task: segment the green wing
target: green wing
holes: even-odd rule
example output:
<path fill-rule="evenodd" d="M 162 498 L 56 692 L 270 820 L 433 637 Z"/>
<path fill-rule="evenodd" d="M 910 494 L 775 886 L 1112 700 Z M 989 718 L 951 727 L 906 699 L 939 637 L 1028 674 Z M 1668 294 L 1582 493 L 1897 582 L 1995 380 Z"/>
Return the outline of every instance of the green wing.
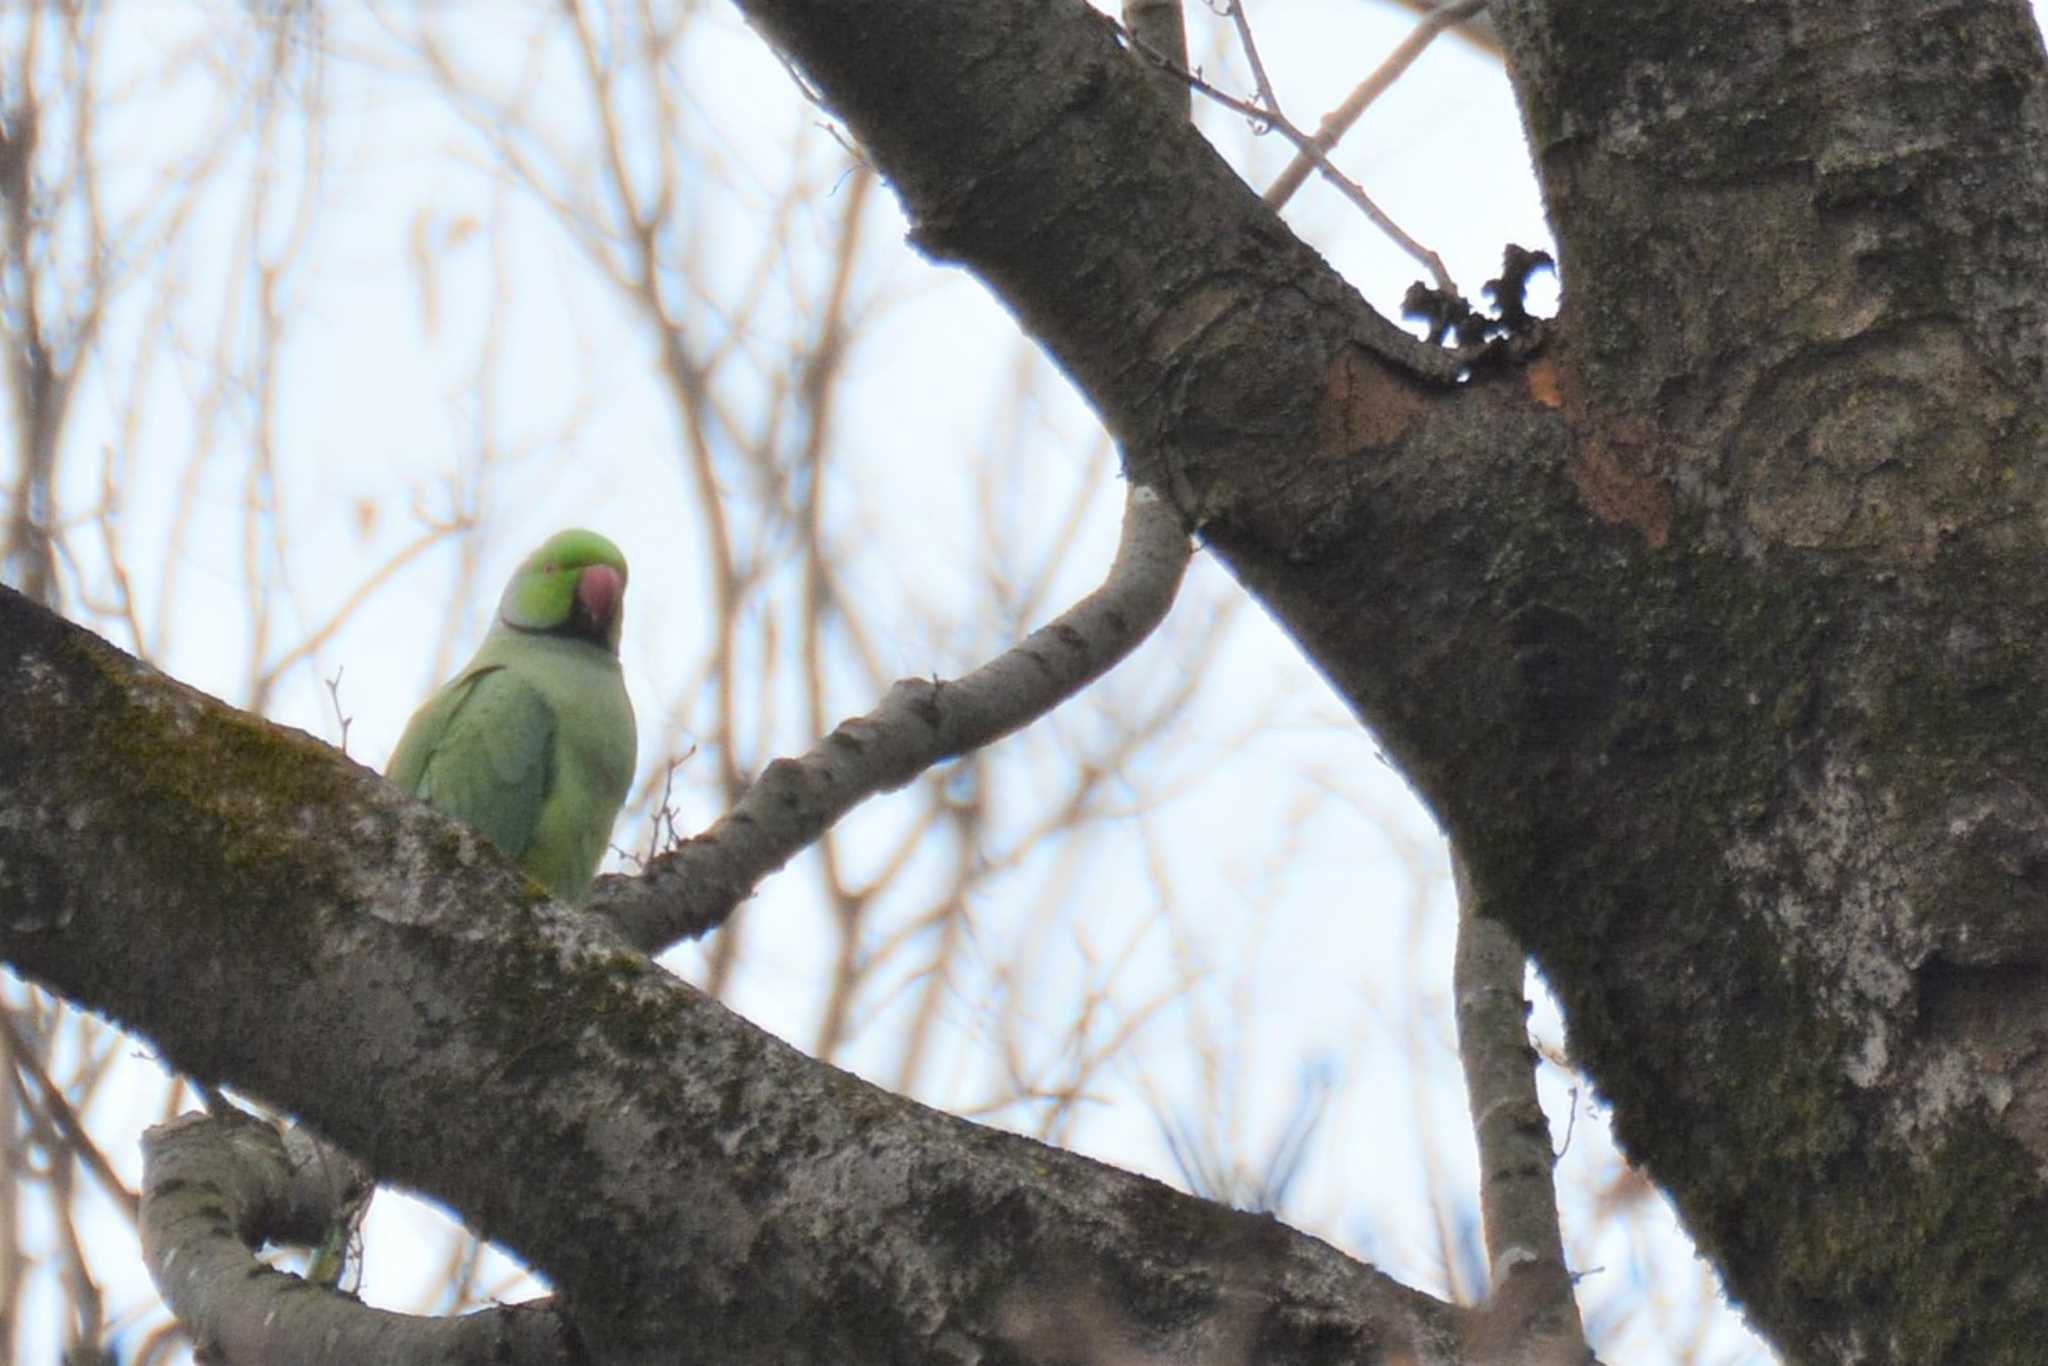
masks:
<path fill-rule="evenodd" d="M 478 830 L 564 901 L 580 901 L 587 892 L 633 775 L 636 741 L 634 719 L 617 658 L 627 567 L 616 545 L 592 532 L 571 529 L 549 539 L 522 564 L 507 585 L 496 622 L 466 669 L 415 712 L 386 769 L 388 780 Z"/>
<path fill-rule="evenodd" d="M 557 719 L 543 695 L 504 666 L 489 664 L 471 668 L 437 693 L 412 717 L 387 768 L 387 777 L 405 790 L 472 826 L 513 858 L 524 859 L 534 842 L 546 801 L 554 785 L 553 757 Z"/>

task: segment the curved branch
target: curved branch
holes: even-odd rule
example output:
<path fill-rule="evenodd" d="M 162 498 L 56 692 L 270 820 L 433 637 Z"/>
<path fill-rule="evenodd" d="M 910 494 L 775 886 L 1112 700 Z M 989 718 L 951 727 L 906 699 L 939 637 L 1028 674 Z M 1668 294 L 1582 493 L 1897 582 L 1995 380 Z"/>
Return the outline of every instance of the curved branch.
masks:
<path fill-rule="evenodd" d="M 267 1240 L 313 1242 L 366 1178 L 355 1166 L 296 1129 L 282 1134 L 270 1125 L 239 1113 L 220 1116 L 191 1115 L 145 1132 L 142 1231 L 144 1260 L 173 1312 L 193 1336 L 200 1359 L 235 1364 L 291 1361 L 307 1366 L 374 1361 L 386 1363 L 506 1363 L 512 1366 L 554 1366 L 581 1358 L 553 1301 L 500 1307 L 454 1318 L 424 1318 L 375 1309 L 257 1261 L 252 1250 Z"/>
<path fill-rule="evenodd" d="M 1192 550 L 1178 512 L 1154 490 L 1135 484 L 1129 489 L 1119 549 L 1102 586 L 1020 643 L 958 680 L 901 679 L 871 713 L 844 721 L 802 758 L 773 761 L 727 814 L 702 834 L 657 860 L 644 877 L 606 879 L 586 907 L 610 920 L 636 947 L 651 950 L 716 929 L 759 884 L 859 803 L 872 795 L 901 787 L 932 765 L 992 743 L 1049 712 L 1125 658 L 1162 620 L 1176 594 Z"/>

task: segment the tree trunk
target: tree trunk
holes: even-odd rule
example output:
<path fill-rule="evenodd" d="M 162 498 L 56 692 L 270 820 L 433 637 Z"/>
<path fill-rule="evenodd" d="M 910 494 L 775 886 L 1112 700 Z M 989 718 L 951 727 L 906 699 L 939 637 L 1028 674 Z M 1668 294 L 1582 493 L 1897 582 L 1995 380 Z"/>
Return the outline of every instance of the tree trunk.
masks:
<path fill-rule="evenodd" d="M 979 274 L 1057 355 L 1123 442 L 1129 476 L 1162 487 L 1351 702 L 1446 824 L 1492 909 L 1518 930 L 1566 1007 L 1574 1052 L 1613 1106 L 1620 1140 L 1665 1188 L 1754 1321 L 1798 1361 L 2035 1361 L 2048 1335 L 2048 1053 L 2048 738 L 2037 720 L 2047 602 L 2048 467 L 2043 402 L 2044 55 L 2029 7 L 1496 0 L 1494 6 L 1557 236 L 1565 305 L 1545 351 L 1450 386 L 1403 354 L 1356 296 L 1288 235 L 1136 79 L 1111 32 L 1079 6 L 753 2 L 746 6 L 854 129 L 904 200 L 922 246 Z"/>
<path fill-rule="evenodd" d="M 1493 8 L 1557 232 L 1565 310 L 1540 343 L 1461 359 L 1405 338 L 1290 234 L 1181 119 L 1101 15 L 1075 0 L 741 0 L 853 131 L 904 202 L 922 248 L 974 270 L 1065 367 L 1122 443 L 1128 476 L 1165 494 L 1353 704 L 1451 831 L 1485 905 L 1516 929 L 1566 1006 L 1575 1054 L 1613 1106 L 1619 1138 L 1666 1190 L 1755 1322 L 1796 1362 L 2034 1362 L 2048 1336 L 2048 769 L 2035 707 L 2048 600 L 2048 427 L 2042 405 L 2043 48 L 2019 0 L 1947 6 L 1497 0 Z M 0 593 L 0 956 L 153 1038 L 173 1061 L 290 1107 L 386 1176 L 436 1193 L 553 1278 L 604 1360 L 672 1360 L 680 1340 L 720 1361 L 1083 1360 L 1149 1351 L 1171 1360 L 1460 1360 L 1471 1322 L 1276 1226 L 889 1098 L 755 1034 L 579 917 L 522 902 L 517 880 L 470 839 L 326 753 L 184 693 Z"/>

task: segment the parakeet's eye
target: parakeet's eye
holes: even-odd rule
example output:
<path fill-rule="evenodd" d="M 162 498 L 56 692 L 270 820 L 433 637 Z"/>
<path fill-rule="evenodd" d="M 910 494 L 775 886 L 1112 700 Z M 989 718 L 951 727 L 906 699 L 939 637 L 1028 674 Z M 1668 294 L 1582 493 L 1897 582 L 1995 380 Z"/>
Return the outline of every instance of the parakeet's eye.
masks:
<path fill-rule="evenodd" d="M 553 562 L 549 562 L 544 567 L 542 572 L 548 575 L 552 575 L 558 572 L 559 566 Z"/>

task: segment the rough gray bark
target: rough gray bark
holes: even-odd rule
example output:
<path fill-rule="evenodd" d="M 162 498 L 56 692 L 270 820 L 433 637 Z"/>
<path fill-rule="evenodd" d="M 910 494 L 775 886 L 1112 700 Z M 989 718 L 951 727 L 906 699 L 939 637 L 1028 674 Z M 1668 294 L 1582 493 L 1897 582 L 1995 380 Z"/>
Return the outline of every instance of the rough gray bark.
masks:
<path fill-rule="evenodd" d="M 225 1082 L 296 1115 L 390 1183 L 429 1192 L 544 1274 L 566 1301 L 581 1341 L 597 1362 L 854 1363 L 1108 1359 L 1455 1362 L 1473 1316 L 1414 1292 L 1263 1216 L 1231 1211 L 1022 1137 L 993 1132 L 891 1095 L 781 1044 L 637 954 L 599 919 L 551 902 L 478 838 L 313 740 L 212 702 L 0 587 L 0 957 L 36 981 L 148 1037 L 180 1071 Z"/>
<path fill-rule="evenodd" d="M 741 8 L 808 73 L 891 180 L 927 250 L 973 269 L 1067 368 L 1123 444 L 1130 477 L 1168 495 L 1376 731 L 1455 836 L 1483 900 L 1541 961 L 1626 1145 L 1668 1191 L 1753 1318 L 1797 1362 L 2023 1362 L 2048 1338 L 2048 738 L 2039 719 L 2048 582 L 2048 426 L 2043 410 L 2044 58 L 2026 5 L 1497 0 L 1494 8 L 1558 235 L 1566 304 L 1551 345 L 1528 364 L 1471 374 L 1405 339 L 1258 205 L 1079 0 L 745 0 Z M 805 1061 L 665 979 L 591 923 L 533 903 L 477 845 L 320 750 L 147 679 L 12 598 L 0 600 L 0 952 L 26 972 L 152 1036 L 173 1060 L 293 1108 L 392 1179 L 431 1190 L 552 1276 L 614 1360 L 655 1359 L 683 1333 L 727 1361 L 1070 1360 L 1104 1339 L 1178 1360 L 1453 1360 L 1461 1321 L 1310 1241 L 1043 1148 L 930 1114 Z"/>
<path fill-rule="evenodd" d="M 1494 6 L 1559 240 L 1565 303 L 1553 346 L 1532 364 L 1448 389 L 1386 346 L 1363 304 L 1267 218 L 1192 136 L 1175 143 L 1108 32 L 1079 6 L 752 2 L 748 13 L 807 70 L 903 196 L 920 243 L 980 275 L 1062 361 L 1124 443 L 1129 471 L 1164 488 L 1368 721 L 1450 828 L 1485 899 L 1534 952 L 1567 1007 L 1575 1052 L 1613 1104 L 1620 1137 L 1666 1188 L 1757 1323 L 1799 1361 L 2032 1361 L 2048 1335 L 2047 1154 L 2048 751 L 2040 719 L 2048 453 L 2043 447 L 2044 115 L 2042 41 L 2025 4 L 1664 3 L 1504 0 Z M 1138 251 L 1160 217 L 1186 222 L 1175 251 Z"/>

